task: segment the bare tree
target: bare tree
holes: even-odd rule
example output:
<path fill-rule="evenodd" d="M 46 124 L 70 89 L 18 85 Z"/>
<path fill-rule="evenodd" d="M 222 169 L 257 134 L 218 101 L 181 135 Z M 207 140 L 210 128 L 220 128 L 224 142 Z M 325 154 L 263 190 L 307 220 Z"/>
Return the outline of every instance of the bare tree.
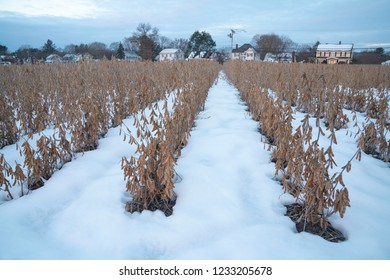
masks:
<path fill-rule="evenodd" d="M 296 61 L 299 62 L 315 63 L 316 52 L 317 48 L 320 43 L 318 40 L 314 45 L 306 44 L 302 44 L 298 45 L 298 43 L 295 48 L 296 48 Z"/>
<path fill-rule="evenodd" d="M 113 51 L 117 51 L 121 42 L 112 42 L 109 47 L 110 50 Z"/>
<path fill-rule="evenodd" d="M 169 48 L 173 48 L 173 44 L 172 40 L 167 37 L 163 36 L 159 36 L 159 41 L 158 39 L 159 47 L 162 49 Z"/>
<path fill-rule="evenodd" d="M 185 56 L 186 57 L 187 57 L 189 53 L 188 44 L 189 40 L 187 39 L 179 38 L 178 40 L 177 38 L 173 40 L 170 47 L 182 50 Z"/>
<path fill-rule="evenodd" d="M 127 50 L 132 50 L 136 52 L 142 59 L 147 60 L 153 60 L 156 55 L 157 55 L 161 49 L 159 43 L 159 32 L 158 28 L 150 26 L 150 23 L 140 23 L 136 29 L 132 36 L 124 39 L 124 45 Z"/>
<path fill-rule="evenodd" d="M 267 53 L 271 53 L 275 55 L 278 55 L 287 52 L 292 52 L 295 45 L 295 44 L 289 37 L 285 36 L 281 36 L 274 34 L 268 34 L 260 35 L 258 34 L 253 37 L 253 43 L 256 47 L 258 50 L 260 54 L 260 58 L 263 59 Z"/>
<path fill-rule="evenodd" d="M 76 53 L 76 49 L 77 45 L 71 44 L 70 44 L 66 46 L 65 47 L 63 51 L 68 54 L 74 54 Z"/>
<path fill-rule="evenodd" d="M 88 45 L 89 52 L 94 58 L 98 59 L 102 59 L 103 57 L 110 58 L 113 53 L 108 50 L 106 44 L 99 42 L 93 42 Z"/>

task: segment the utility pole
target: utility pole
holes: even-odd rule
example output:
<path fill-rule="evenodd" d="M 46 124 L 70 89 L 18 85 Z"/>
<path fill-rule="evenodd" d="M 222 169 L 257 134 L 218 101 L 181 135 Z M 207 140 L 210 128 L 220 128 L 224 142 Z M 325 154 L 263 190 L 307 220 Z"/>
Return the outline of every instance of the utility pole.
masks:
<path fill-rule="evenodd" d="M 237 32 L 233 29 L 231 29 L 231 32 L 227 35 L 230 39 L 231 37 L 231 53 L 233 49 L 233 40 L 234 34 Z"/>
<path fill-rule="evenodd" d="M 233 44 L 234 34 L 236 34 L 238 32 L 247 32 L 243 29 L 233 29 L 229 30 L 232 31 L 227 35 L 230 39 L 231 37 L 231 53 L 232 55 L 233 48 Z"/>

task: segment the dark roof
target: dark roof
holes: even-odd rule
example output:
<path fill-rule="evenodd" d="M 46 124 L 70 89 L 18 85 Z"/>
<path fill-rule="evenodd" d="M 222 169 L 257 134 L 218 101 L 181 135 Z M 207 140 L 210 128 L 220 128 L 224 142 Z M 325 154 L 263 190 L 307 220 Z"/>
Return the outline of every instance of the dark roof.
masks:
<path fill-rule="evenodd" d="M 253 49 L 255 48 L 250 44 L 245 44 L 241 46 L 241 47 L 233 49 L 232 52 L 235 53 L 242 53 L 246 51 L 250 48 L 254 48 Z"/>

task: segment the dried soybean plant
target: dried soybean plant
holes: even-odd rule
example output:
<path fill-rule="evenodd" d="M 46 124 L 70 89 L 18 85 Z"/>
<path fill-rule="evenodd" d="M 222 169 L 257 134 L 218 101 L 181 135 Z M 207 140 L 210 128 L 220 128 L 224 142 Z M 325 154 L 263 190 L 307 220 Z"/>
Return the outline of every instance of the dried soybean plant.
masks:
<path fill-rule="evenodd" d="M 105 60 L 97 63 L 86 62 L 74 64 L 64 64 L 46 65 L 36 64 L 14 65 L 0 68 L 0 83 L 2 87 L 0 105 L 0 147 L 17 143 L 20 139 L 23 143 L 19 149 L 24 159 L 24 168 L 17 167 L 25 173 L 27 184 L 31 190 L 43 185 L 55 170 L 61 169 L 62 165 L 72 160 L 74 153 L 90 151 L 97 147 L 99 139 L 103 137 L 110 127 L 119 125 L 123 119 L 154 102 L 160 99 L 175 88 L 176 84 L 171 78 L 176 76 L 175 67 L 166 68 L 163 64 L 147 63 L 131 63 Z M 47 128 L 54 129 L 53 135 L 35 135 L 43 132 Z M 144 87 L 149 87 L 148 91 L 144 91 Z M 156 70 L 160 75 L 153 75 Z"/>
<path fill-rule="evenodd" d="M 17 141 L 18 137 L 17 129 L 16 120 L 11 107 L 7 104 L 9 101 L 7 97 L 8 96 L 3 95 L 0 99 L 0 149 L 7 145 L 13 144 Z"/>
<path fill-rule="evenodd" d="M 329 233 L 329 225 L 328 220 L 331 215 L 339 213 L 342 218 L 350 204 L 348 192 L 343 180 L 343 174 L 350 171 L 352 160 L 361 158 L 361 149 L 357 148 L 356 152 L 338 173 L 333 171 L 336 164 L 333 152 L 333 147 L 337 142 L 335 131 L 345 127 L 349 121 L 343 110 L 346 104 L 355 108 L 363 106 L 367 108 L 381 106 L 377 111 L 388 121 L 387 108 L 388 101 L 378 102 L 378 98 L 374 101 L 375 106 L 368 107 L 367 98 L 360 95 L 359 91 L 350 88 L 353 81 L 346 80 L 344 76 L 355 77 L 350 73 L 360 73 L 361 69 L 341 67 L 327 67 L 323 65 L 301 65 L 297 64 L 285 65 L 236 61 L 225 64 L 225 70 L 233 83 L 238 87 L 243 98 L 247 103 L 254 119 L 260 122 L 261 132 L 265 134 L 269 142 L 275 146 L 272 153 L 272 159 L 275 163 L 275 174 L 281 182 L 284 190 L 292 194 L 298 201 L 297 207 L 288 209 L 292 215 L 299 231 L 304 230 L 309 230 L 321 235 L 327 234 L 326 238 L 331 241 L 344 240 L 336 231 Z M 381 133 L 375 127 L 386 121 L 377 121 L 377 125 L 367 125 L 367 132 L 359 142 L 360 148 L 365 142 L 370 144 L 371 150 L 379 150 L 379 142 L 375 136 L 387 134 L 383 128 Z M 291 125 L 293 110 L 292 105 L 297 110 L 307 114 L 293 134 Z M 321 127 L 321 123 L 325 123 L 330 145 L 320 146 L 319 141 L 325 134 Z M 381 146 L 384 151 L 388 151 L 388 143 L 382 141 Z M 366 73 L 364 81 L 366 88 L 370 83 L 370 79 Z M 381 82 L 371 77 L 378 84 L 382 85 L 386 83 L 384 78 Z M 357 96 L 351 98 L 351 91 Z M 315 125 L 311 125 L 314 116 Z M 317 134 L 313 135 L 313 130 L 317 130 Z M 367 87 L 363 93 L 367 94 Z"/>
<path fill-rule="evenodd" d="M 10 177 L 11 177 L 13 173 L 13 169 L 5 159 L 3 154 L 0 154 L 0 190 L 1 190 L 5 191 L 10 199 L 13 199 L 13 196 L 10 190 L 12 186 L 10 181 L 9 178 Z"/>
<path fill-rule="evenodd" d="M 32 148 L 28 141 L 25 141 L 22 145 L 22 151 L 25 157 L 24 162 L 24 167 L 27 168 L 27 179 L 28 189 L 33 190 L 42 187 L 45 181 L 49 179 L 57 168 L 59 156 L 55 143 L 51 137 L 50 138 L 43 135 L 36 141 L 37 149 L 35 150 Z"/>
<path fill-rule="evenodd" d="M 172 181 L 173 173 L 173 167 L 171 153 L 167 150 L 167 146 L 165 140 L 165 131 L 162 125 L 163 113 L 156 114 L 155 109 L 152 109 L 148 118 L 142 111 L 140 118 L 134 118 L 134 124 L 136 131 L 136 138 L 130 134 L 129 137 L 129 143 L 137 146 L 136 152 L 139 157 L 131 156 L 130 161 L 123 157 L 122 166 L 126 183 L 126 189 L 132 196 L 132 201 L 126 204 L 126 210 L 132 213 L 136 211 L 141 212 L 144 210 L 162 210 L 167 216 L 172 213 L 172 209 L 176 199 L 173 189 Z M 166 113 L 168 109 L 165 104 L 164 109 Z"/>
<path fill-rule="evenodd" d="M 390 94 L 388 90 L 381 89 L 376 96 L 375 113 L 371 110 L 374 106 L 370 106 L 367 112 L 366 118 L 366 122 L 364 123 L 362 128 L 358 127 L 361 132 L 358 140 L 358 145 L 365 153 L 373 156 L 386 162 L 390 162 L 390 136 L 389 138 L 390 122 L 389 108 L 390 100 Z"/>
<path fill-rule="evenodd" d="M 170 69 L 174 69 L 170 76 L 171 82 L 176 91 L 172 108 L 171 109 L 166 98 L 161 109 L 157 103 L 134 117 L 134 125 L 136 130 L 133 135 L 128 128 L 129 143 L 137 145 L 136 155 L 128 159 L 123 157 L 122 166 L 126 183 L 126 189 L 132 196 L 132 200 L 126 204 L 126 210 L 132 213 L 147 210 L 161 210 L 167 216 L 171 215 L 176 201 L 176 195 L 174 191 L 174 166 L 182 148 L 186 143 L 196 115 L 204 104 L 209 88 L 216 77 L 217 67 L 215 62 L 200 61 L 196 62 L 187 62 L 163 63 L 158 65 L 162 71 Z"/>
<path fill-rule="evenodd" d="M 23 196 L 24 194 L 24 189 L 23 191 L 24 184 L 26 177 L 24 173 L 20 164 L 16 164 L 14 168 L 5 160 L 4 155 L 0 153 L 0 190 L 4 191 L 6 192 L 9 199 L 14 199 L 13 194 L 12 196 L 11 188 L 17 184 L 21 185 L 21 190 L 20 195 Z"/>
<path fill-rule="evenodd" d="M 282 181 L 285 190 L 293 194 L 299 203 L 301 208 L 301 213 L 296 213 L 295 220 L 299 231 L 315 231 L 315 225 L 319 224 L 323 234 L 329 225 L 328 218 L 332 215 L 338 213 L 343 217 L 347 207 L 349 207 L 349 198 L 348 191 L 343 181 L 343 173 L 345 169 L 348 173 L 351 168 L 351 162 L 358 154 L 357 152 L 348 163 L 343 167 L 341 172 L 331 175 L 331 171 L 336 164 L 332 148 L 333 143 L 337 142 L 334 134 L 331 134 L 330 146 L 326 147 L 319 146 L 320 135 L 326 135 L 318 125 L 318 134 L 314 138 L 312 134 L 313 129 L 309 122 L 309 115 L 306 115 L 301 124 L 296 130 L 289 153 L 290 154 L 286 169 L 280 170 L 283 175 Z M 290 192 L 292 188 L 295 192 Z M 341 187 L 337 187 L 340 183 Z"/>

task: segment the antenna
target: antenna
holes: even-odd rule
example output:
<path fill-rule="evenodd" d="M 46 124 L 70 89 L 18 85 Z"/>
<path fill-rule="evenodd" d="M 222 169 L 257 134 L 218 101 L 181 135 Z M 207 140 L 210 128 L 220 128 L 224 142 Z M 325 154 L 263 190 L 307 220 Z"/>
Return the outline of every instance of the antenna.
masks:
<path fill-rule="evenodd" d="M 231 37 L 231 53 L 233 49 L 233 42 L 234 34 L 236 34 L 238 32 L 247 32 L 243 29 L 230 29 L 231 32 L 227 35 L 230 39 Z"/>

